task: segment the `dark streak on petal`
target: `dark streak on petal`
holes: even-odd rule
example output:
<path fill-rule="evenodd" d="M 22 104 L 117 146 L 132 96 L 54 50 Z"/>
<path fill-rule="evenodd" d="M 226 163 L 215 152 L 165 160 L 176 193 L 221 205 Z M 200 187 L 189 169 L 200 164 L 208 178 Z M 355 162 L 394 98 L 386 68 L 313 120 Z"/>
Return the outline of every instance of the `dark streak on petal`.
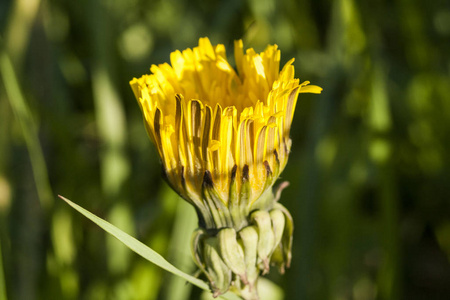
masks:
<path fill-rule="evenodd" d="M 244 183 L 249 181 L 249 166 L 246 164 L 245 164 L 242 171 L 242 180 Z"/>
<path fill-rule="evenodd" d="M 184 174 L 184 170 L 185 170 L 184 166 L 181 166 L 181 183 L 183 187 L 185 187 L 185 183 L 186 183 Z"/>
<path fill-rule="evenodd" d="M 155 113 L 154 122 L 154 128 L 155 134 L 157 138 L 158 143 L 159 142 L 161 138 L 160 127 L 161 112 L 159 108 L 157 108 Z"/>
<path fill-rule="evenodd" d="M 263 162 L 264 165 L 266 169 L 267 175 L 267 176 L 271 176 L 272 175 L 272 171 L 269 164 L 267 160 Z"/>
<path fill-rule="evenodd" d="M 287 143 L 289 139 L 289 137 L 286 137 L 283 144 L 284 144 L 284 149 L 287 156 L 289 154 L 289 150 L 287 146 Z"/>
<path fill-rule="evenodd" d="M 176 100 L 176 104 L 175 123 L 175 132 L 177 140 L 179 140 L 179 136 L 181 120 L 181 116 L 182 112 L 181 107 L 181 103 L 182 99 L 180 95 L 178 94 L 175 95 Z"/>
<path fill-rule="evenodd" d="M 213 183 L 212 176 L 209 170 L 206 170 L 204 174 L 203 180 L 203 184 L 207 187 L 213 187 Z"/>
<path fill-rule="evenodd" d="M 231 182 L 233 182 L 235 180 L 237 168 L 237 165 L 234 165 L 231 172 Z"/>

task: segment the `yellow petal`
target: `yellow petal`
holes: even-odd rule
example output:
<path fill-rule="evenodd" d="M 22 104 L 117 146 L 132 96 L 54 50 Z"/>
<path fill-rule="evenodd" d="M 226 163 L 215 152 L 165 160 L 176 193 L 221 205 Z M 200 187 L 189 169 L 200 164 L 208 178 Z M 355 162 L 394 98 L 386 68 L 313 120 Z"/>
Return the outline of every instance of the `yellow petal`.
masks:
<path fill-rule="evenodd" d="M 299 92 L 300 93 L 312 93 L 319 94 L 321 93 L 323 89 L 321 87 L 313 85 L 305 85 L 307 86 L 302 86 Z"/>

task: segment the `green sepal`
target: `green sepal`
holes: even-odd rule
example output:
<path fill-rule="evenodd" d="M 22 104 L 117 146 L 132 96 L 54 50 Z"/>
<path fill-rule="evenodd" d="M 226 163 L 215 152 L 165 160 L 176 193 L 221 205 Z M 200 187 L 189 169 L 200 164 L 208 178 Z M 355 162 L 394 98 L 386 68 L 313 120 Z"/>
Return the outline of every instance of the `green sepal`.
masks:
<path fill-rule="evenodd" d="M 244 217 L 244 221 L 247 215 L 248 217 L 249 209 L 249 202 L 251 198 L 252 194 L 252 189 L 251 184 L 249 180 L 249 169 L 248 165 L 244 165 L 242 172 L 242 181 L 241 186 L 239 203 L 240 215 Z"/>
<path fill-rule="evenodd" d="M 214 225 L 215 225 L 217 229 L 229 226 L 233 226 L 233 222 L 231 217 L 229 211 L 217 191 L 212 180 L 211 174 L 207 169 L 204 174 L 202 186 L 202 191 L 203 201 L 210 211 L 214 221 Z"/>
<path fill-rule="evenodd" d="M 234 273 L 239 276 L 244 284 L 248 284 L 245 261 L 244 258 L 244 253 L 236 238 L 236 231 L 232 228 L 224 228 L 219 231 L 218 235 L 220 251 L 221 256 L 224 261 L 227 265 L 232 271 Z"/>
<path fill-rule="evenodd" d="M 270 214 L 267 211 L 259 210 L 251 213 L 251 221 L 258 226 L 258 237 L 259 235 L 258 244 L 258 255 L 261 260 L 263 264 L 263 274 L 267 274 L 270 268 L 269 263 L 270 255 L 274 246 L 274 240 L 275 238 L 272 229 Z"/>
<path fill-rule="evenodd" d="M 230 183 L 229 196 L 228 205 L 233 223 L 234 228 L 239 229 L 244 226 L 245 226 L 246 222 L 246 215 L 242 215 L 240 204 L 240 197 L 238 193 L 237 186 L 237 180 L 236 176 L 237 170 L 237 165 L 234 165 L 231 172 L 230 179 Z"/>
<path fill-rule="evenodd" d="M 272 223 L 272 227 L 274 234 L 274 239 L 275 239 L 274 243 L 274 247 L 272 250 L 272 253 L 279 244 L 280 243 L 283 236 L 283 233 L 285 229 L 285 216 L 283 212 L 277 209 L 273 209 L 269 212 L 271 219 Z"/>
<path fill-rule="evenodd" d="M 203 256 L 201 252 L 202 250 L 202 240 L 206 235 L 206 234 L 205 230 L 201 228 L 197 228 L 192 234 L 191 239 L 191 253 L 195 263 L 203 273 L 207 274 L 206 273 Z"/>
<path fill-rule="evenodd" d="M 247 226 L 240 231 L 239 234 L 244 250 L 244 258 L 246 266 L 247 276 L 249 282 L 250 288 L 254 287 L 257 279 L 259 275 L 259 271 L 257 267 L 257 252 L 258 238 L 259 240 L 257 228 L 254 226 Z"/>
<path fill-rule="evenodd" d="M 232 274 L 231 270 L 220 257 L 218 249 L 218 243 L 216 238 L 209 238 L 204 241 L 204 255 L 206 267 L 206 273 L 208 274 L 208 278 L 210 278 L 210 285 L 214 298 L 228 291 L 232 280 Z"/>
<path fill-rule="evenodd" d="M 291 215 L 287 209 L 282 205 L 279 203 L 275 203 L 274 208 L 278 209 L 284 213 L 286 222 L 284 232 L 283 231 L 282 243 L 284 259 L 285 263 L 287 267 L 290 267 L 291 259 L 292 259 L 292 255 L 291 250 L 292 252 L 293 234 L 294 228 L 293 219 Z"/>
<path fill-rule="evenodd" d="M 283 274 L 285 273 L 285 267 L 286 265 L 284 256 L 283 247 L 282 243 L 279 243 L 274 250 L 271 257 L 271 264 L 277 266 L 280 273 Z"/>

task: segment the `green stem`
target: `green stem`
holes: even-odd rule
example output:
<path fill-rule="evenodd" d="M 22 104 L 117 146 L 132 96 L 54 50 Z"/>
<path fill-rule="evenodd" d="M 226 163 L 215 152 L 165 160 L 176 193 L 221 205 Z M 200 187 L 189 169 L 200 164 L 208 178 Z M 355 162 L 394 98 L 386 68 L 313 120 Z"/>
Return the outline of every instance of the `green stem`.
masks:
<path fill-rule="evenodd" d="M 1 238 L 0 241 L 0 300 L 7 300 L 6 288 L 5 277 L 3 269 L 3 259 L 1 245 Z"/>
<path fill-rule="evenodd" d="M 190 250 L 190 240 L 193 230 L 196 226 L 196 215 L 192 207 L 187 202 L 176 199 L 177 203 L 177 207 L 174 226 L 170 240 L 169 257 L 173 263 L 183 271 L 190 273 L 194 268 Z M 175 276 L 171 276 L 164 288 L 166 293 L 165 299 L 177 299 L 181 300 L 185 299 L 189 299 L 190 292 L 192 287 L 191 285 L 186 285 L 184 280 L 182 278 Z"/>
<path fill-rule="evenodd" d="M 20 125 L 30 157 L 34 178 L 38 194 L 42 207 L 47 210 L 53 205 L 53 193 L 48 178 L 48 174 L 46 165 L 40 142 L 38 136 L 38 128 L 32 117 L 25 99 L 22 92 L 13 66 L 10 58 L 6 51 L 2 50 L 0 54 L 0 72 L 2 75 L 8 99 L 15 116 Z"/>
<path fill-rule="evenodd" d="M 16 67 L 20 70 L 22 66 L 30 38 L 31 33 L 37 14 L 38 14 L 41 1 L 39 0 L 18 0 L 12 2 L 12 8 L 9 17 L 6 29 L 5 30 L 5 40 L 6 51 L 11 55 L 11 59 Z"/>

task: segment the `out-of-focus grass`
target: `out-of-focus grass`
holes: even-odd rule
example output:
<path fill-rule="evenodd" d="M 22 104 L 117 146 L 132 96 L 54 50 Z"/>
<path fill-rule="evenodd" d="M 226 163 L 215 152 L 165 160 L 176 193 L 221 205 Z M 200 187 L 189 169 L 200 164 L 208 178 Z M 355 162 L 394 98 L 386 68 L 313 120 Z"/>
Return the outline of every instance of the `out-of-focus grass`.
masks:
<path fill-rule="evenodd" d="M 277 43 L 281 49 L 283 62 L 295 56 L 297 76 L 325 88 L 321 96 L 302 95 L 298 101 L 292 132 L 293 145 L 290 161 L 282 177 L 293 184 L 285 190 L 281 201 L 291 210 L 296 225 L 292 266 L 282 277 L 274 270 L 268 277 L 283 288 L 286 299 L 412 299 L 450 297 L 449 210 L 448 192 L 450 135 L 450 21 L 450 6 L 440 1 L 398 0 L 389 4 L 378 1 L 343 0 L 335 1 L 254 0 L 246 1 L 89 1 L 73 2 L 55 1 L 4 1 L 0 3 L 0 35 L 3 39 L 0 98 L 0 181 L 0 195 L 11 195 L 0 199 L 0 245 L 7 298 L 67 299 L 198 299 L 202 292 L 166 275 L 158 268 L 139 259 L 54 198 L 53 191 L 78 200 L 80 205 L 129 232 L 188 272 L 193 263 L 185 252 L 195 212 L 163 184 L 157 154 L 146 134 L 139 109 L 128 85 L 130 79 L 149 72 L 150 65 L 169 61 L 170 51 L 195 46 L 200 36 L 209 36 L 214 43 L 224 43 L 231 55 L 233 39 L 243 38 L 245 45 L 260 51 L 269 43 Z"/>
<path fill-rule="evenodd" d="M 4 277 L 3 263 L 1 258 L 0 261 L 0 300 L 5 300 L 7 299 L 6 292 L 5 275 Z M 0 257 L 3 258 L 2 252 L 1 249 L 1 242 L 0 244 Z"/>
<path fill-rule="evenodd" d="M 52 192 L 48 179 L 47 169 L 44 157 L 38 135 L 38 130 L 27 103 L 25 100 L 17 79 L 16 73 L 13 66 L 10 58 L 7 52 L 4 50 L 0 52 L 0 70 L 8 99 L 17 121 L 20 125 L 24 139 L 26 143 L 33 169 L 34 178 L 42 207 L 48 209 L 52 206 L 53 201 Z"/>
<path fill-rule="evenodd" d="M 197 224 L 197 216 L 194 210 L 185 201 L 178 201 L 179 197 L 173 192 L 168 194 L 175 198 L 177 205 L 174 224 L 170 237 L 170 242 L 168 250 L 168 259 L 177 267 L 184 272 L 193 274 L 195 270 L 195 266 L 191 254 L 191 235 Z M 164 293 L 167 300 L 174 299 L 184 300 L 190 298 L 190 290 L 193 288 L 185 282 L 182 278 L 171 275 L 168 279 L 168 283 L 163 287 L 165 291 Z"/>

